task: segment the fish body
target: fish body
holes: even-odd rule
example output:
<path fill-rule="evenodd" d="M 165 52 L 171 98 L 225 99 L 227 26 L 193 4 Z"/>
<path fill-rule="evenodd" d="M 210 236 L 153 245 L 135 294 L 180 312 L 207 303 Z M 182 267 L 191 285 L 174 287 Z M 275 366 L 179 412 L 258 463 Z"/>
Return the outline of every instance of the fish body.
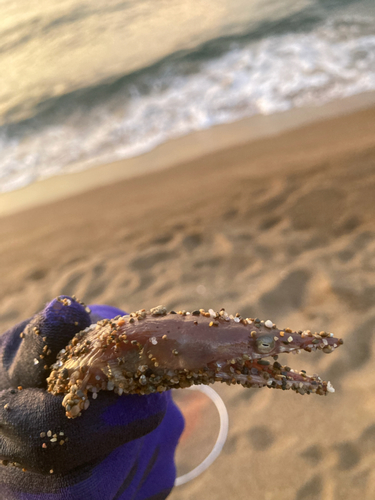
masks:
<path fill-rule="evenodd" d="M 69 418 L 74 418 L 90 405 L 88 393 L 92 393 L 91 398 L 96 399 L 99 390 L 113 390 L 119 394 L 147 394 L 164 391 L 173 388 L 184 388 L 196 384 L 207 384 L 222 382 L 250 387 L 265 387 L 294 390 L 300 394 L 311 393 L 324 394 L 335 391 L 329 382 L 325 382 L 317 376 L 310 377 L 303 371 L 297 372 L 286 366 L 282 366 L 276 359 L 279 354 L 292 352 L 321 350 L 326 353 L 333 352 L 343 341 L 326 332 L 314 333 L 307 331 L 294 332 L 289 329 L 280 330 L 270 321 L 228 315 L 224 309 L 218 312 L 202 309 L 191 312 L 180 311 L 167 313 L 166 307 L 158 306 L 149 311 L 143 310 L 111 320 L 103 320 L 78 333 L 66 348 L 60 352 L 48 379 L 48 390 L 54 394 L 65 394 L 63 405 Z"/>

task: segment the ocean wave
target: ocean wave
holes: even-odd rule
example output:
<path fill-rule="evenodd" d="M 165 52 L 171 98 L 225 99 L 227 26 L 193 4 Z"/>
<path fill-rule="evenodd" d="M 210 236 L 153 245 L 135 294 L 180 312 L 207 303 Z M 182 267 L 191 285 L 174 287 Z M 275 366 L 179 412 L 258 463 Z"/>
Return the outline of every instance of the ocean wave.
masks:
<path fill-rule="evenodd" d="M 0 191 L 14 190 L 38 179 L 66 172 L 76 171 L 98 164 L 141 154 L 168 140 L 188 133 L 256 114 L 271 114 L 297 107 L 319 104 L 375 89 L 375 19 L 360 17 L 342 17 L 318 24 L 311 16 L 297 33 L 284 28 L 275 34 L 264 37 L 264 27 L 256 34 L 217 40 L 191 52 L 177 53 L 148 68 L 112 81 L 108 81 L 89 89 L 83 89 L 40 102 L 31 118 L 15 123 L 7 124 L 0 128 Z"/>

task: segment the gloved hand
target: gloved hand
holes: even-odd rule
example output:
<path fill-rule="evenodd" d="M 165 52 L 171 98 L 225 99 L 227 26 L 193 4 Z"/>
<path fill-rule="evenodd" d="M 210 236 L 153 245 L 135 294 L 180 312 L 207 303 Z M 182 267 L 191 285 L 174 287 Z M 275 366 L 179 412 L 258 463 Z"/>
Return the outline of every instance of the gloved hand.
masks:
<path fill-rule="evenodd" d="M 91 306 L 91 312 L 77 301 L 63 295 L 49 303 L 43 311 L 7 331 L 0 340 L 0 499 L 8 500 L 161 500 L 167 497 L 173 486 L 175 478 L 174 452 L 183 427 L 182 415 L 173 402 L 169 392 L 145 396 L 133 395 L 118 396 L 112 392 L 101 391 L 96 400 L 91 401 L 90 408 L 74 420 L 67 419 L 62 403 L 63 396 L 54 396 L 47 392 L 45 380 L 49 373 L 48 367 L 56 360 L 56 355 L 76 333 L 102 318 L 111 318 L 124 313 L 117 308 L 106 306 Z"/>

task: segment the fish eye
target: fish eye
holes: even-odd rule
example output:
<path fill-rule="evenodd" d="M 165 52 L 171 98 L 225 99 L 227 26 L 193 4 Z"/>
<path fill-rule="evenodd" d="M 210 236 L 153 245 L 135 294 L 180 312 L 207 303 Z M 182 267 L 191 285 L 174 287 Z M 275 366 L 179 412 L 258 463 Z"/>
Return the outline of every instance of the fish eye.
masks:
<path fill-rule="evenodd" d="M 259 353 L 268 353 L 273 350 L 274 346 L 275 346 L 275 342 L 274 338 L 270 335 L 265 335 L 258 337 L 256 340 L 256 346 Z"/>

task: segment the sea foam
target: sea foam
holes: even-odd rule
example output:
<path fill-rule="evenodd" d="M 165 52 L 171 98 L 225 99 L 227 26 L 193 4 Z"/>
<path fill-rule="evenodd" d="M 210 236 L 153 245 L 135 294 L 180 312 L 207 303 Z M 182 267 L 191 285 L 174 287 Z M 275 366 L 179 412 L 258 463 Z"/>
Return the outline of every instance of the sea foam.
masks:
<path fill-rule="evenodd" d="M 100 99 L 91 99 L 83 92 L 70 94 L 52 102 L 49 108 L 20 123 L 0 127 L 0 191 L 4 192 L 22 187 L 36 180 L 67 172 L 77 171 L 102 163 L 139 155 L 172 138 L 257 114 L 269 115 L 304 106 L 318 105 L 375 89 L 375 20 L 357 16 L 336 18 L 319 25 L 307 32 L 285 33 L 264 38 L 232 40 L 220 54 L 215 57 L 195 53 L 185 54 L 113 83 L 108 92 L 100 94 Z"/>

